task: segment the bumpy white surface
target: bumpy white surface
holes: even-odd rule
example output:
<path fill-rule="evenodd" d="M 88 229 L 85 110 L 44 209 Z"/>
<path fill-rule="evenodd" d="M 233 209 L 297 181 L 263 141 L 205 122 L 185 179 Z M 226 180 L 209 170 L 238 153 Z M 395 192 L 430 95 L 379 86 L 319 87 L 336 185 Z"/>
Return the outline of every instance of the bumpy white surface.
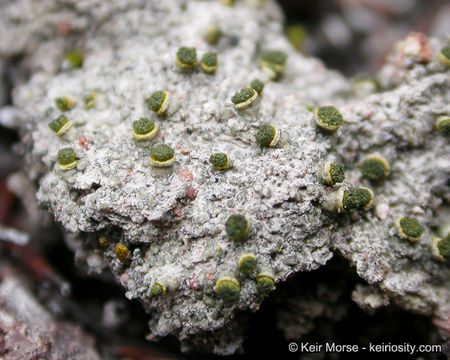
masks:
<path fill-rule="evenodd" d="M 300 271 L 311 271 L 327 263 L 335 250 L 352 261 L 360 277 L 377 286 L 403 307 L 445 318 L 448 314 L 448 268 L 431 260 L 429 246 L 432 231 L 448 217 L 447 179 L 450 166 L 448 141 L 432 130 L 435 115 L 449 112 L 449 73 L 434 61 L 425 66 L 402 53 L 389 65 L 403 70 L 404 78 L 382 78 L 397 88 L 356 102 L 350 95 L 350 84 L 338 74 L 325 69 L 319 61 L 296 54 L 283 36 L 280 11 L 271 0 L 260 10 L 241 2 L 231 9 L 216 2 L 175 0 L 122 2 L 109 6 L 88 0 L 70 2 L 24 24 L 23 31 L 58 24 L 65 9 L 70 13 L 63 21 L 79 23 L 83 16 L 73 17 L 75 13 L 89 14 L 91 21 L 81 25 L 76 45 L 86 50 L 84 68 L 54 74 L 61 55 L 73 39 L 47 40 L 39 50 L 30 52 L 30 64 L 43 64 L 26 85 L 15 90 L 14 102 L 26 115 L 18 125 L 22 130 L 30 176 L 39 180 L 38 199 L 71 234 L 67 240 L 93 272 L 109 266 L 127 290 L 126 297 L 140 299 L 151 314 L 150 327 L 154 336 L 177 334 L 187 349 L 192 345 L 221 354 L 235 352 L 242 340 L 233 319 L 238 311 L 258 309 L 261 301 L 256 289 L 255 276 L 243 277 L 236 272 L 237 260 L 244 251 L 256 254 L 259 270 L 272 269 L 277 283 Z M 374 187 L 376 209 L 363 214 L 329 215 L 319 206 L 325 194 L 335 190 L 322 185 L 317 174 L 325 159 L 341 160 L 347 168 L 347 183 L 358 185 L 361 181 L 358 167 L 367 152 L 381 151 L 391 164 L 391 174 L 385 183 Z M 289 55 L 283 80 L 267 83 L 261 98 L 247 110 L 236 112 L 229 98 L 254 78 L 264 78 L 257 65 L 258 53 L 265 49 L 283 50 Z M 187 74 L 179 72 L 174 64 L 176 50 L 183 45 L 196 47 L 199 59 L 205 51 L 216 50 L 220 56 L 217 73 L 211 76 L 198 71 Z M 333 136 L 318 132 L 307 106 L 336 105 L 344 113 L 345 125 Z M 414 213 L 427 228 L 417 247 L 396 237 L 391 228 L 396 216 Z M 76 125 L 67 135 L 59 139 L 46 125 L 59 114 L 53 98 L 64 95 L 73 98 L 76 106 L 66 114 Z M 213 291 L 216 279 L 223 274 L 232 274 L 240 280 L 241 292 L 239 303 L 226 307 Z M 244 213 L 252 223 L 249 238 L 240 245 L 226 238 L 224 223 L 231 213 Z M 150 168 L 148 158 L 150 146 L 161 141 L 175 148 L 177 162 L 169 169 Z M 132 122 L 142 116 L 151 117 L 160 129 L 155 141 L 138 143 L 132 138 Z M 282 130 L 279 147 L 261 150 L 254 139 L 257 126 L 267 121 Z M 161 118 L 148 111 L 144 101 L 154 90 L 169 90 L 172 100 L 168 116 Z M 79 158 L 76 170 L 60 172 L 55 162 L 57 150 L 72 145 Z M 211 153 L 228 152 L 234 166 L 226 172 L 215 171 L 207 161 Z M 220 26 L 227 36 L 215 47 L 208 46 L 201 36 L 210 23 Z M 121 263 L 112 251 L 117 241 L 128 245 L 132 256 L 129 262 Z M 152 299 L 150 289 L 156 279 L 169 285 L 167 295 Z M 85 110 L 82 98 L 94 90 L 97 94 L 94 108 Z M 110 240 L 101 256 L 94 253 L 100 235 Z M 41 30 L 35 30 L 20 40 L 25 44 Z M 442 44 L 437 41 L 429 45 L 434 55 Z M 28 2 L 22 0 L 7 10 L 19 8 Z M 353 296 L 364 307 L 365 295 Z M 2 40 L 0 50 L 8 49 L 7 40 Z M 384 74 L 403 74 L 385 69 Z"/>

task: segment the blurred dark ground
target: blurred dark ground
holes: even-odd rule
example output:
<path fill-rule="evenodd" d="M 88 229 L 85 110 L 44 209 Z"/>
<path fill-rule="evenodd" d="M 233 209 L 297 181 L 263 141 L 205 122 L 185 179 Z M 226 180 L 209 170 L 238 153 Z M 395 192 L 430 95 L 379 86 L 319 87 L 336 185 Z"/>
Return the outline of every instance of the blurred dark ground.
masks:
<path fill-rule="evenodd" d="M 13 267 L 21 276 L 31 278 L 31 287 L 36 297 L 59 319 L 71 321 L 79 325 L 96 340 L 97 348 L 105 359 L 172 359 L 176 358 L 195 359 L 214 359 L 220 357 L 200 354 L 180 354 L 177 339 L 169 337 L 156 344 L 144 341 L 148 332 L 147 317 L 139 303 L 126 301 L 121 288 L 109 276 L 91 277 L 85 275 L 75 267 L 72 253 L 66 246 L 56 225 L 32 223 L 23 207 L 6 186 L 6 177 L 20 168 L 20 160 L 11 149 L 19 137 L 13 132 L 0 126 L 0 223 L 31 234 L 31 240 L 25 251 L 0 240 L 0 263 Z M 450 0 L 279 0 L 287 17 L 286 31 L 294 46 L 303 53 L 321 58 L 330 67 L 350 76 L 374 74 L 381 65 L 394 43 L 414 30 L 438 37 L 450 32 Z M 335 323 L 326 318 L 317 320 L 316 328 L 304 337 L 302 341 L 316 342 L 335 341 L 340 343 L 363 345 L 371 342 L 430 344 L 442 341 L 429 319 L 394 307 L 380 311 L 371 316 L 365 313 L 349 300 L 353 289 L 361 280 L 348 269 L 348 264 L 342 259 L 334 258 L 327 267 L 311 273 L 300 274 L 280 286 L 257 313 L 251 315 L 244 345 L 245 354 L 228 357 L 232 359 L 248 359 L 270 357 L 281 359 L 332 359 L 361 358 L 361 353 L 353 357 L 336 354 L 305 356 L 289 352 L 287 347 L 290 342 L 276 326 L 275 310 L 290 306 L 283 302 L 283 293 L 293 297 L 292 289 L 309 289 L 326 280 L 338 287 L 343 296 L 338 302 L 349 303 L 346 315 Z M 11 76 L 15 76 L 13 65 L 1 81 L 5 93 L 0 98 L 0 106 L 7 105 L 11 102 Z M 113 312 L 117 323 L 104 323 L 107 311 Z M 422 359 L 444 359 L 445 355 L 423 354 Z M 61 289 L 68 284 L 71 289 L 70 295 Z M 364 354 L 364 359 L 379 358 L 373 355 Z M 405 355 L 397 355 L 395 359 L 412 358 Z M 0 330 L 0 359 L 2 348 L 2 334 Z"/>

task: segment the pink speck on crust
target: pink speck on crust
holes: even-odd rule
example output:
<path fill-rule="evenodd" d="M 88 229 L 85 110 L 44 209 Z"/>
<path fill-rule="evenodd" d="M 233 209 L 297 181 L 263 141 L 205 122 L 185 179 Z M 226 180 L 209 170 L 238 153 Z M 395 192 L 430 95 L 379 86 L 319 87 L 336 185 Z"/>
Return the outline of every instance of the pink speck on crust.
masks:
<path fill-rule="evenodd" d="M 181 179 L 185 180 L 187 182 L 192 182 L 193 180 L 193 176 L 192 172 L 185 168 L 186 169 L 181 169 L 178 174 L 179 175 Z"/>
<path fill-rule="evenodd" d="M 176 207 L 178 208 L 175 208 L 172 210 L 175 216 L 180 217 L 182 216 L 182 212 L 180 208 Z"/>
<path fill-rule="evenodd" d="M 197 190 L 191 185 L 190 184 L 186 190 L 185 195 L 185 196 L 187 199 L 194 200 L 196 198 L 197 194 Z"/>
<path fill-rule="evenodd" d="M 85 136 L 81 135 L 80 137 L 79 135 L 79 141 L 80 147 L 81 145 L 84 149 L 88 150 L 89 148 L 89 144 L 88 140 Z"/>
<path fill-rule="evenodd" d="M 70 25 L 67 21 L 60 21 L 57 25 L 58 29 L 58 33 L 62 35 L 63 36 L 67 36 L 71 33 L 72 29 Z"/>

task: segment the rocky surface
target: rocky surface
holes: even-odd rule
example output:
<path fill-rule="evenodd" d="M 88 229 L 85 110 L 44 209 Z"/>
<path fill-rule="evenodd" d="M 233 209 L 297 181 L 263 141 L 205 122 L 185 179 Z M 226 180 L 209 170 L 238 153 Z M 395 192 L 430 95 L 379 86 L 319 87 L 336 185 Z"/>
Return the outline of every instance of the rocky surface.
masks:
<path fill-rule="evenodd" d="M 38 184 L 37 199 L 67 229 L 67 240 L 77 259 L 89 272 L 111 271 L 124 286 L 128 299 L 138 298 L 149 312 L 152 337 L 176 334 L 186 350 L 194 348 L 221 354 L 235 353 L 243 341 L 238 329 L 245 320 L 244 311 L 257 311 L 263 300 L 256 289 L 255 275 L 260 271 L 272 271 L 278 284 L 298 272 L 314 270 L 325 265 L 335 253 L 348 258 L 359 276 L 373 286 L 356 289 L 353 298 L 363 308 L 373 309 L 393 302 L 409 310 L 445 320 L 449 315 L 448 266 L 435 261 L 430 254 L 431 237 L 449 218 L 448 180 L 450 165 L 448 140 L 434 130 L 435 117 L 449 113 L 449 70 L 436 60 L 436 54 L 449 39 L 431 40 L 414 33 L 397 47 L 378 77 L 384 91 L 361 99 L 353 94 L 351 83 L 337 73 L 327 70 L 320 61 L 298 54 L 283 36 L 281 12 L 271 0 L 259 8 L 243 1 L 230 8 L 214 1 L 143 1 L 106 3 L 93 0 L 77 1 L 44 1 L 34 14 L 35 3 L 24 0 L 2 4 L 0 54 L 5 58 L 22 54 L 33 76 L 14 91 L 14 110 L 3 110 L 1 120 L 20 129 L 26 172 Z M 323 185 L 318 175 L 325 161 L 338 160 L 346 166 L 346 186 L 369 186 L 376 196 L 372 210 L 332 214 L 323 209 L 324 199 L 337 189 Z M 195 46 L 199 59 L 206 51 L 218 51 L 219 67 L 213 76 L 197 70 L 187 73 L 175 67 L 175 54 L 180 46 Z M 391 170 L 387 180 L 374 185 L 361 178 L 359 167 L 367 153 L 380 152 L 389 162 Z M 260 51 L 275 49 L 289 54 L 284 75 L 279 81 L 269 81 L 257 66 Z M 310 107 L 335 105 L 346 121 L 335 135 L 318 132 Z M 229 98 L 256 77 L 267 81 L 262 96 L 246 110 L 236 110 Z M 426 228 L 417 245 L 396 237 L 394 222 L 398 216 L 415 215 Z M 62 138 L 52 133 L 47 124 L 61 114 L 53 100 L 61 95 L 71 97 L 75 106 L 64 114 L 75 124 Z M 224 224 L 232 213 L 243 213 L 251 222 L 250 234 L 243 243 L 234 243 L 226 237 Z M 240 281 L 240 300 L 230 307 L 217 297 L 214 288 L 217 279 L 223 275 L 234 276 Z M 175 150 L 176 162 L 169 168 L 150 168 L 148 151 L 153 144 L 164 142 Z M 267 121 L 282 131 L 278 147 L 261 149 L 254 140 L 257 127 Z M 153 119 L 159 130 L 156 139 L 139 143 L 132 137 L 132 122 L 143 116 Z M 149 111 L 144 101 L 156 90 L 166 90 L 172 95 L 167 115 L 162 117 Z M 55 162 L 58 149 L 73 146 L 78 159 L 76 168 L 63 173 Z M 84 65 L 78 69 L 59 71 L 64 52 L 76 48 L 84 51 Z M 237 269 L 238 257 L 245 252 L 257 256 L 258 268 L 252 276 L 241 276 Z M 215 152 L 227 152 L 234 165 L 227 171 L 215 171 L 207 159 Z M 202 36 L 211 23 L 220 27 L 225 35 L 216 46 L 209 46 Z M 117 242 L 128 246 L 130 256 L 123 262 L 114 254 Z M 156 280 L 165 284 L 168 292 L 162 296 L 151 296 L 151 288 Z M 95 92 L 94 107 L 86 108 L 83 98 Z"/>

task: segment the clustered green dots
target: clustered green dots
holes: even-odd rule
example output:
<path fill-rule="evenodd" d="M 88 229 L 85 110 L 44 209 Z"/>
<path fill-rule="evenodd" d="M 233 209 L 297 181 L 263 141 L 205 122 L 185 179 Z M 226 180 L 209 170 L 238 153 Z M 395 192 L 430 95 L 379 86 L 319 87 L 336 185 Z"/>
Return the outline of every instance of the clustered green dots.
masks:
<path fill-rule="evenodd" d="M 280 78 L 284 71 L 286 62 L 287 60 L 287 56 L 284 52 L 275 50 L 269 50 L 263 52 L 260 57 L 259 62 L 261 69 L 272 79 Z"/>
<path fill-rule="evenodd" d="M 255 135 L 256 142 L 261 146 L 266 147 L 273 147 L 277 145 L 279 141 L 280 137 L 280 130 L 269 124 L 264 124 L 259 127 L 257 132 Z"/>
<path fill-rule="evenodd" d="M 213 25 L 211 25 L 207 30 L 205 34 L 205 41 L 212 45 L 216 45 L 220 40 L 223 35 L 223 33 L 221 29 L 217 26 Z"/>
<path fill-rule="evenodd" d="M 362 187 L 357 189 L 350 189 L 344 193 L 343 202 L 343 206 L 345 210 L 358 209 L 368 209 L 372 205 L 374 196 L 373 192 L 367 188 Z"/>
<path fill-rule="evenodd" d="M 239 282 L 234 278 L 225 276 L 218 279 L 216 283 L 215 290 L 218 295 L 223 301 L 226 304 L 231 305 L 239 300 L 240 292 L 240 287 Z"/>
<path fill-rule="evenodd" d="M 403 216 L 397 219 L 395 225 L 399 236 L 412 242 L 417 242 L 422 234 L 424 230 L 423 226 L 420 223 L 416 218 Z"/>
<path fill-rule="evenodd" d="M 155 282 L 152 286 L 152 287 L 150 291 L 151 295 L 154 296 L 165 295 L 167 290 L 163 283 L 159 282 L 160 281 L 155 281 Z"/>
<path fill-rule="evenodd" d="M 450 67 L 450 47 L 445 47 L 441 49 L 442 50 L 438 53 L 437 57 L 440 62 L 445 65 Z"/>
<path fill-rule="evenodd" d="M 257 275 L 256 281 L 257 285 L 257 289 L 261 297 L 264 298 L 266 297 L 275 289 L 274 278 L 271 274 L 262 273 Z"/>
<path fill-rule="evenodd" d="M 66 96 L 62 96 L 55 99 L 55 103 L 59 110 L 60 109 L 62 111 L 67 111 L 71 109 L 73 104 L 70 98 Z"/>
<path fill-rule="evenodd" d="M 200 65 L 201 69 L 206 73 L 211 74 L 215 72 L 217 68 L 218 64 L 217 54 L 213 52 L 208 52 L 203 55 Z"/>
<path fill-rule="evenodd" d="M 369 154 L 361 165 L 361 170 L 362 176 L 372 181 L 379 181 L 384 180 L 388 176 L 389 172 L 389 165 L 387 161 L 381 155 L 377 154 Z"/>
<path fill-rule="evenodd" d="M 195 48 L 193 47 L 180 47 L 176 54 L 176 62 L 179 68 L 183 70 L 187 70 L 192 69 L 197 65 L 197 53 Z"/>
<path fill-rule="evenodd" d="M 159 115 L 163 115 L 167 110 L 169 105 L 170 99 L 170 93 L 166 91 L 162 90 L 160 90 L 152 93 L 150 97 L 146 100 L 146 102 L 148 109 L 152 111 L 157 113 Z"/>
<path fill-rule="evenodd" d="M 64 171 L 69 170 L 75 167 L 77 163 L 76 158 L 75 152 L 72 148 L 68 147 L 69 148 L 64 148 L 58 151 L 57 156 L 57 160 L 59 168 Z"/>
<path fill-rule="evenodd" d="M 324 166 L 322 170 L 322 178 L 325 183 L 329 185 L 334 185 L 334 184 L 343 182 L 345 179 L 345 173 L 343 165 L 339 163 L 335 162 L 327 162 Z"/>
<path fill-rule="evenodd" d="M 155 167 L 167 167 L 172 165 L 175 160 L 175 156 L 174 151 L 171 147 L 165 144 L 157 144 L 150 149 L 150 164 Z"/>
<path fill-rule="evenodd" d="M 234 241 L 240 241 L 244 240 L 247 236 L 249 232 L 250 228 L 250 223 L 248 219 L 244 216 L 239 214 L 232 214 L 226 222 L 225 227 L 226 232 L 229 238 Z"/>
<path fill-rule="evenodd" d="M 263 91 L 264 87 L 264 83 L 260 80 L 259 79 L 255 79 L 250 82 L 249 87 L 253 89 L 254 89 L 260 96 Z"/>
<path fill-rule="evenodd" d="M 133 125 L 133 136 L 135 139 L 140 141 L 153 139 L 156 135 L 157 131 L 158 130 L 153 121 L 147 118 L 143 117 L 138 120 L 133 122 L 132 127 Z"/>
<path fill-rule="evenodd" d="M 450 117 L 446 115 L 444 116 L 440 116 L 436 121 L 435 126 L 438 131 L 445 137 L 450 137 Z"/>
<path fill-rule="evenodd" d="M 212 155 L 211 155 L 209 159 L 209 162 L 213 165 L 216 170 L 224 170 L 228 169 L 231 165 L 231 163 L 230 159 L 228 155 L 224 153 L 216 153 Z"/>
<path fill-rule="evenodd" d="M 72 121 L 68 119 L 65 115 L 61 115 L 55 119 L 48 124 L 49 128 L 53 131 L 59 136 L 61 136 L 65 134 L 72 126 Z"/>
<path fill-rule="evenodd" d="M 333 106 L 323 106 L 315 110 L 314 115 L 314 119 L 316 123 L 319 128 L 328 132 L 335 132 L 343 125 L 344 121 L 341 113 Z"/>
<path fill-rule="evenodd" d="M 238 263 L 238 265 L 239 271 L 243 273 L 245 275 L 249 275 L 253 272 L 256 267 L 256 262 L 257 264 L 256 257 L 252 254 L 244 254 L 239 258 Z"/>
<path fill-rule="evenodd" d="M 248 107 L 253 103 L 255 102 L 258 96 L 258 93 L 252 88 L 241 88 L 231 99 L 232 103 L 234 104 L 237 109 L 244 109 Z"/>
<path fill-rule="evenodd" d="M 129 254 L 129 251 L 127 246 L 123 244 L 119 243 L 115 245 L 115 253 L 118 259 L 123 262 L 124 261 L 128 258 Z"/>
<path fill-rule="evenodd" d="M 84 59 L 83 55 L 81 51 L 75 50 L 76 51 L 71 51 L 66 53 L 63 59 L 62 68 L 65 69 L 74 69 L 82 67 L 84 60 Z"/>

